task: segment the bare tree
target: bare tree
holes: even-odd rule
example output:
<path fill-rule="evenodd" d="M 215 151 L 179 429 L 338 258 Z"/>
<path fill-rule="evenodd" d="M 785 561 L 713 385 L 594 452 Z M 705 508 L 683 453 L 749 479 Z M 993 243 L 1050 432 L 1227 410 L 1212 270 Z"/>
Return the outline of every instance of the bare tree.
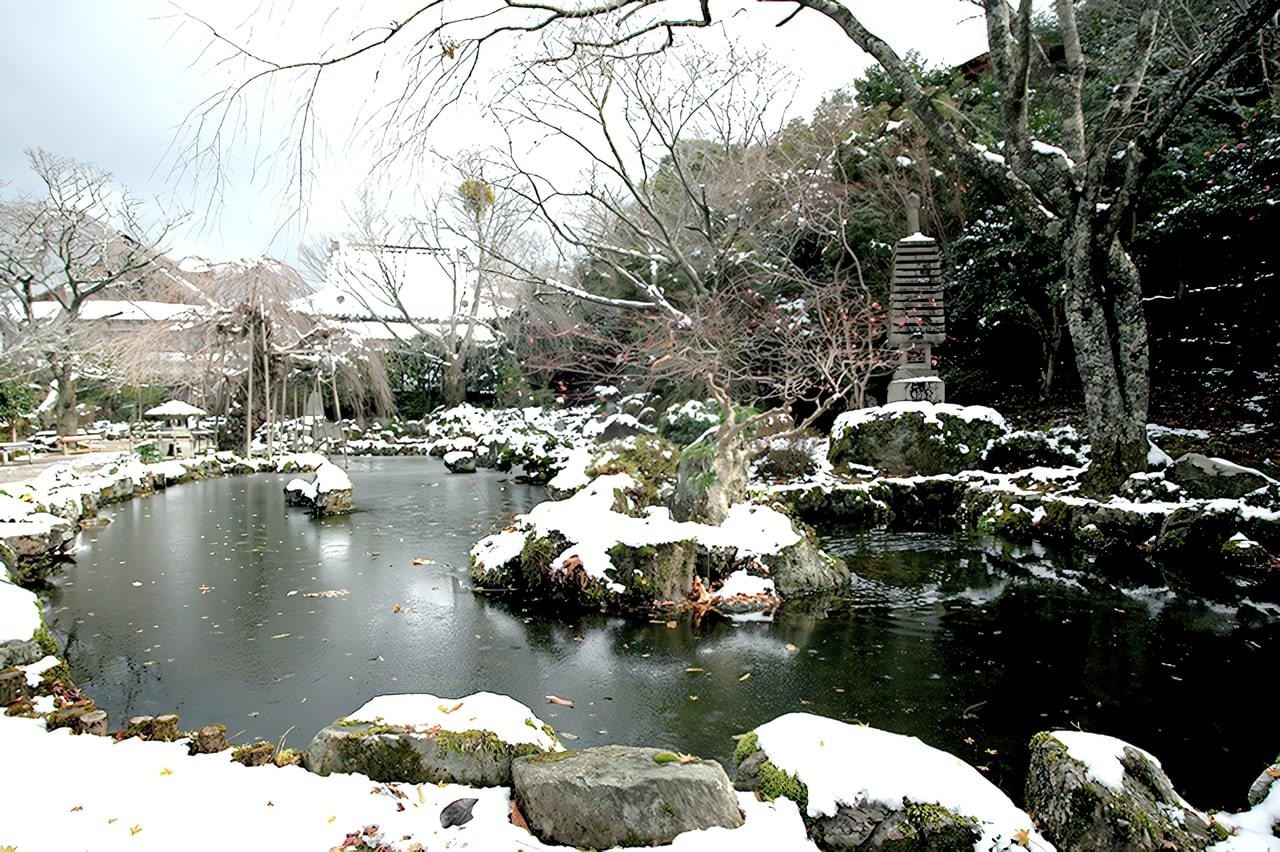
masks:
<path fill-rule="evenodd" d="M 630 328 L 614 341 L 620 367 L 647 364 L 647 380 L 672 379 L 713 396 L 721 410 L 722 426 L 682 470 L 679 514 L 717 522 L 745 495 L 752 429 L 763 419 L 784 412 L 800 412 L 798 429 L 816 422 L 833 404 L 860 404 L 870 372 L 885 361 L 880 308 L 870 296 L 846 234 L 848 192 L 834 175 L 834 140 L 816 132 L 803 139 L 782 135 L 786 111 L 770 112 L 766 93 L 785 91 L 785 78 L 761 56 L 682 51 L 622 61 L 604 51 L 581 49 L 554 69 L 538 67 L 525 75 L 518 95 L 500 109 L 504 126 L 546 140 L 557 139 L 590 165 L 574 182 L 540 173 L 521 163 L 515 140 L 507 147 L 517 178 L 512 185 L 524 192 L 568 257 L 578 258 L 567 276 L 530 276 L 538 286 L 601 308 L 627 312 Z M 586 323 L 570 332 L 577 341 L 596 347 L 602 334 Z M 766 410 L 753 418 L 738 418 L 736 403 L 761 403 Z M 827 260 L 803 267 L 803 245 Z"/>
<path fill-rule="evenodd" d="M 523 257 L 521 229 L 531 214 L 520 197 L 482 178 L 479 159 L 462 157 L 452 165 L 458 184 L 422 201 L 423 215 L 395 223 L 365 195 L 352 216 L 353 240 L 342 250 L 348 254 L 330 257 L 323 268 L 329 283 L 351 299 L 353 312 L 384 327 L 392 339 L 435 362 L 440 368 L 442 394 L 446 405 L 457 405 L 466 399 L 466 364 L 482 347 L 500 342 L 504 333 L 495 310 L 506 300 L 505 285 L 511 278 L 507 258 Z"/>
<path fill-rule="evenodd" d="M 0 203 L 0 294 L 6 303 L 5 320 L 6 354 L 11 360 L 25 354 L 41 359 L 58 388 L 55 410 L 58 430 L 69 434 L 76 432 L 76 382 L 84 366 L 92 332 L 77 321 L 85 301 L 107 289 L 137 283 L 151 271 L 160 246 L 180 218 L 149 219 L 142 203 L 114 185 L 110 174 L 94 166 L 34 149 L 26 151 L 32 169 L 44 187 L 43 194 Z"/>
<path fill-rule="evenodd" d="M 1162 0 L 1143 4 L 1118 80 L 1096 112 L 1086 109 L 1090 67 L 1071 0 L 1055 0 L 1054 8 L 1066 58 L 1062 71 L 1052 75 L 1064 118 L 1057 140 L 1033 139 L 1028 120 L 1030 103 L 1048 93 L 1032 87 L 1032 67 L 1046 60 L 1032 36 L 1032 0 L 983 0 L 992 68 L 1003 96 L 999 151 L 976 145 L 963 116 L 942 111 L 902 57 L 837 0 L 764 0 L 782 5 L 781 26 L 805 11 L 825 17 L 882 66 L 934 140 L 981 179 L 1000 189 L 1029 223 L 1060 248 L 1067 271 L 1066 316 L 1084 389 L 1092 455 L 1087 484 L 1095 492 L 1109 491 L 1145 464 L 1149 375 L 1147 340 L 1139 277 L 1122 239 L 1163 137 L 1193 97 L 1276 15 L 1280 0 L 1241 0 L 1219 6 L 1214 24 L 1203 33 L 1169 32 Z M 249 64 L 245 78 L 209 107 L 216 116 L 234 107 L 249 85 L 285 74 L 304 76 L 310 84 L 302 109 L 309 110 L 322 78 L 336 66 L 369 52 L 404 47 L 411 83 L 396 95 L 389 121 L 406 125 L 411 138 L 426 134 L 442 106 L 456 100 L 473 81 L 482 56 L 513 37 L 552 32 L 562 35 L 554 62 L 579 62 L 588 50 L 636 59 L 671 47 L 679 30 L 708 28 L 716 22 L 709 0 L 580 0 L 492 0 L 457 14 L 441 0 L 430 0 L 387 27 L 365 30 L 348 45 L 306 62 L 272 63 L 216 32 L 214 37 Z M 1152 60 L 1155 45 L 1176 36 L 1188 42 L 1181 60 L 1159 68 Z"/>

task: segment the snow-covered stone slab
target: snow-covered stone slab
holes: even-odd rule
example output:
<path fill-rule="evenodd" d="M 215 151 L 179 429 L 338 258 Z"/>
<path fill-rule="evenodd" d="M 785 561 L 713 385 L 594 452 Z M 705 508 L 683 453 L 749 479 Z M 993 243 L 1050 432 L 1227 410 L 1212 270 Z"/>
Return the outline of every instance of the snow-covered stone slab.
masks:
<path fill-rule="evenodd" d="M 461 783 L 482 786 L 510 785 L 512 760 L 522 755 L 554 753 L 563 749 L 551 728 L 535 716 L 529 708 L 507 696 L 482 691 L 456 700 L 427 694 L 380 695 L 346 717 L 321 730 L 307 747 L 306 767 L 317 774 L 360 772 L 375 780 L 416 783 Z"/>
<path fill-rule="evenodd" d="M 913 848 L 994 850 L 1053 849 L 1037 832 L 1031 818 L 977 770 L 955 756 L 929 746 L 915 738 L 804 713 L 790 713 L 760 726 L 741 740 L 735 754 L 738 790 L 750 789 L 767 798 L 785 797 L 798 802 L 817 844 L 825 848 L 873 848 L 898 842 L 914 842 Z"/>
<path fill-rule="evenodd" d="M 666 844 L 685 831 L 717 827 L 733 829 L 743 824 L 736 796 L 725 772 L 717 762 L 655 749 L 614 745 L 516 759 L 513 768 L 513 791 L 521 812 L 534 834 L 545 842 L 590 849 L 605 849 L 625 844 L 631 846 L 654 846 Z"/>

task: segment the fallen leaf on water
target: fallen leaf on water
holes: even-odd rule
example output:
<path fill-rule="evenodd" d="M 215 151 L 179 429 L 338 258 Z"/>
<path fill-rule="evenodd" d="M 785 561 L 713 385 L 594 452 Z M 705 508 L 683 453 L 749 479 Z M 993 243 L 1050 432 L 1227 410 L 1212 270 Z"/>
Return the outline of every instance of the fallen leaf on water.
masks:
<path fill-rule="evenodd" d="M 575 706 L 572 700 L 564 699 L 554 695 L 547 695 L 546 699 L 548 703 L 571 707 Z"/>
<path fill-rule="evenodd" d="M 373 551 L 368 553 L 368 554 L 371 558 L 375 558 L 381 555 L 381 551 Z"/>
<path fill-rule="evenodd" d="M 963 741 L 968 745 L 973 745 L 975 742 L 974 738 L 970 737 L 965 737 Z"/>
<path fill-rule="evenodd" d="M 395 604 L 393 607 L 393 613 L 400 613 L 403 611 L 403 607 L 399 604 Z"/>
<path fill-rule="evenodd" d="M 747 672 L 738 679 L 739 682 L 743 682 L 747 680 L 751 677 L 751 673 Z"/>
<path fill-rule="evenodd" d="M 303 597 L 310 598 L 333 598 L 345 596 L 349 594 L 349 590 L 345 589 L 327 590 L 316 592 L 307 592 L 303 593 Z"/>
<path fill-rule="evenodd" d="M 666 621 L 666 627 L 670 629 L 677 629 L 678 623 L 674 621 Z"/>
<path fill-rule="evenodd" d="M 572 741 L 580 738 L 576 735 L 566 731 L 560 731 L 557 735 L 561 738 L 566 739 Z"/>
<path fill-rule="evenodd" d="M 798 650 L 797 646 L 791 643 L 786 643 L 785 649 L 789 652 L 795 652 Z"/>
<path fill-rule="evenodd" d="M 416 566 L 422 566 L 435 565 L 434 561 L 415 556 L 411 558 L 411 565 Z"/>
<path fill-rule="evenodd" d="M 278 634 L 269 637 L 274 640 L 277 639 L 287 638 L 291 636 L 291 633 L 282 633 Z"/>
<path fill-rule="evenodd" d="M 700 696 L 692 694 L 688 696 L 690 701 L 698 701 Z"/>
<path fill-rule="evenodd" d="M 686 673 L 700 673 L 704 671 L 704 669 L 700 667 L 688 667 L 685 669 Z"/>
<path fill-rule="evenodd" d="M 130 584 L 134 587 L 141 587 L 143 584 L 139 581 L 134 581 Z"/>
<path fill-rule="evenodd" d="M 998 750 L 993 748 L 987 748 L 983 750 L 989 755 L 994 755 L 998 754 Z"/>
<path fill-rule="evenodd" d="M 438 705 L 438 709 L 442 712 L 448 714 L 454 712 L 463 706 L 463 702 L 459 701 L 451 707 L 447 707 L 443 704 Z"/>

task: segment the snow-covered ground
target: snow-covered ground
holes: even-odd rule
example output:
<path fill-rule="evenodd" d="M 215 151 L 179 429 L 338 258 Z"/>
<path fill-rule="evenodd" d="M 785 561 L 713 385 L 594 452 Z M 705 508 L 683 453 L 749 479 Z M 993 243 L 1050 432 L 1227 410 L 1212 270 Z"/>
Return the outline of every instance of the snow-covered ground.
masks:
<path fill-rule="evenodd" d="M 248 768 L 232 761 L 229 752 L 189 757 L 186 742 L 165 743 L 70 734 L 66 729 L 45 733 L 42 720 L 0 717 L 0 750 L 6 769 L 0 773 L 0 849 L 12 847 L 20 852 L 273 849 L 322 850 L 342 846 L 346 835 L 376 825 L 378 835 L 393 849 L 545 850 L 570 848 L 545 845 L 510 821 L 509 788 L 475 788 L 457 785 L 378 784 L 361 775 L 335 774 L 322 778 L 296 766 Z M 764 852 L 811 849 L 798 811 L 792 802 L 761 803 L 748 793 L 738 796 L 747 820 L 736 830 L 717 828 L 681 834 L 668 848 L 682 852 L 717 852 L 728 848 Z M 439 812 L 449 804 L 463 798 L 477 798 L 471 822 L 443 829 Z"/>

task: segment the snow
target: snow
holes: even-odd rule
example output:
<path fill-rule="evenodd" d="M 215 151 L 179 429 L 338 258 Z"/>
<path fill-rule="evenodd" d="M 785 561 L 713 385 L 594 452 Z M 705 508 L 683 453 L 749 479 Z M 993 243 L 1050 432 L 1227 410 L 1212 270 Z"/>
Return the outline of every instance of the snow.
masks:
<path fill-rule="evenodd" d="M 1030 817 L 974 768 L 953 755 L 928 746 L 916 738 L 804 713 L 789 713 L 755 729 L 759 744 L 776 767 L 797 777 L 808 786 L 808 814 L 813 817 L 835 815 L 840 805 L 869 799 L 900 809 L 905 801 L 939 804 L 956 814 L 977 818 L 982 835 L 974 849 L 1018 848 L 1014 835 L 1024 830 L 1035 849 L 1053 848 L 1036 832 Z"/>
<path fill-rule="evenodd" d="M 1032 140 L 1030 144 L 1033 151 L 1038 154 L 1044 155 L 1061 157 L 1069 167 L 1074 167 L 1075 163 L 1063 148 L 1046 143 L 1040 140 Z"/>
<path fill-rule="evenodd" d="M 1149 442 L 1149 447 L 1146 459 L 1148 467 L 1155 468 L 1167 468 L 1173 465 L 1173 459 L 1164 451 L 1153 442 Z"/>
<path fill-rule="evenodd" d="M 316 469 L 313 485 L 317 493 L 326 493 L 344 490 L 351 490 L 353 486 L 349 476 L 340 468 L 336 465 L 326 461 Z"/>
<path fill-rule="evenodd" d="M 723 599 L 739 596 L 746 596 L 751 597 L 766 594 L 771 595 L 776 594 L 773 580 L 753 575 L 744 570 L 740 570 L 732 573 L 727 577 L 720 588 L 714 593 L 716 597 Z"/>
<path fill-rule="evenodd" d="M 881 406 L 860 409 L 844 412 L 837 417 L 832 427 L 831 436 L 833 440 L 838 439 L 849 429 L 877 419 L 900 416 L 904 414 L 915 413 L 922 415 L 927 423 L 941 424 L 938 415 L 943 414 L 970 422 L 977 420 L 987 421 L 1002 427 L 1006 427 L 1006 422 L 1002 415 L 993 409 L 985 406 L 964 406 L 948 403 L 937 403 L 910 401 L 902 401 Z"/>
<path fill-rule="evenodd" d="M 299 767 L 245 767 L 230 760 L 230 752 L 189 757 L 186 742 L 165 743 L 71 735 L 67 728 L 47 733 L 38 719 L 0 717 L 0 752 L 15 771 L 0 773 L 0 801 L 4 801 L 3 843 L 24 850 L 94 850 L 100 852 L 188 849 L 327 849 L 342 845 L 346 834 L 375 824 L 392 849 L 407 850 L 414 842 L 428 849 L 472 849 L 568 850 L 543 844 L 509 822 L 510 792 L 506 787 L 475 788 L 458 785 L 395 785 L 403 799 L 360 774 L 314 775 Z M 693 831 L 677 836 L 670 848 L 679 852 L 715 852 L 727 848 L 758 852 L 782 849 L 812 850 L 796 807 L 787 801 L 763 803 L 747 792 L 737 796 L 747 821 L 741 828 Z M 472 822 L 442 829 L 438 813 L 459 798 L 477 798 Z"/>
<path fill-rule="evenodd" d="M 473 458 L 475 454 L 468 450 L 455 450 L 445 454 L 442 459 L 446 465 L 453 465 L 465 459 Z"/>
<path fill-rule="evenodd" d="M 1279 844 L 1272 827 L 1280 823 L 1280 783 L 1272 783 L 1266 798 L 1250 810 L 1237 814 L 1215 813 L 1214 820 L 1235 835 L 1208 848 L 1208 852 L 1275 852 Z"/>
<path fill-rule="evenodd" d="M 572 448 L 565 459 L 560 471 L 548 481 L 548 487 L 555 491 L 574 491 L 584 487 L 591 481 L 586 469 L 592 464 L 593 452 L 590 446 L 583 445 Z"/>
<path fill-rule="evenodd" d="M 41 617 L 38 599 L 35 594 L 12 583 L 2 563 L 0 563 L 0 643 L 12 640 L 25 641 L 30 639 L 41 626 Z"/>
<path fill-rule="evenodd" d="M 775 553 L 801 540 L 788 517 L 770 507 L 745 504 L 732 506 L 723 525 L 717 527 L 699 523 L 674 521 L 666 507 L 647 506 L 643 518 L 614 512 L 615 493 L 635 488 L 635 481 L 625 473 L 599 476 L 589 485 L 563 501 L 544 501 L 516 518 L 515 529 L 483 538 L 472 550 L 478 569 L 496 570 L 516 556 L 529 535 L 544 537 L 556 531 L 573 543 L 551 563 L 551 570 L 563 570 L 576 558 L 588 576 L 603 582 L 617 594 L 625 587 L 609 579 L 608 572 L 615 568 L 607 552 L 619 543 L 633 548 L 684 541 L 700 541 L 710 547 L 732 547 L 745 556 L 760 557 Z"/>
<path fill-rule="evenodd" d="M 1085 764 L 1090 777 L 1098 783 L 1118 792 L 1123 790 L 1122 784 L 1124 769 L 1120 761 L 1126 748 L 1133 749 L 1159 767 L 1159 761 L 1145 751 L 1114 737 L 1077 731 L 1052 731 L 1052 736 L 1064 744 L 1071 757 Z"/>
<path fill-rule="evenodd" d="M 602 421 L 594 421 L 587 424 L 583 431 L 584 438 L 596 438 L 602 435 L 613 424 L 628 428 L 638 432 L 653 433 L 657 431 L 652 427 L 642 424 L 633 416 L 621 413 L 617 413 L 609 416 Z"/>
<path fill-rule="evenodd" d="M 51 655 L 47 655 L 37 662 L 15 667 L 24 672 L 27 684 L 31 687 L 35 687 L 39 685 L 44 673 L 58 666 L 61 661 L 56 657 Z"/>
<path fill-rule="evenodd" d="M 563 751 L 559 742 L 543 730 L 544 721 L 535 717 L 532 710 L 509 696 L 487 692 L 479 692 L 460 699 L 443 698 L 424 693 L 383 695 L 374 698 L 346 717 L 348 721 L 365 722 L 423 729 L 437 727 L 445 731 L 462 732 L 473 730 L 491 731 L 503 742 L 511 744 L 531 743 L 545 750 Z"/>

